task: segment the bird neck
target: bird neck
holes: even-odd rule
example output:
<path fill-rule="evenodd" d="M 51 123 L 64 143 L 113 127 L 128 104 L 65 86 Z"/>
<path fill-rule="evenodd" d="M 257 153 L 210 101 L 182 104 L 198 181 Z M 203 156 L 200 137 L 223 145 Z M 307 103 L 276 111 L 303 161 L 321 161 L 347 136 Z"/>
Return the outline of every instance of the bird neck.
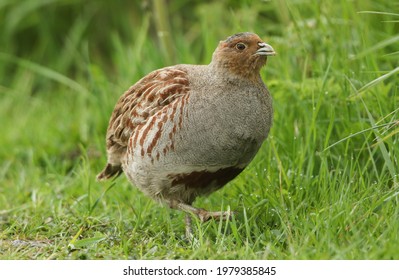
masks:
<path fill-rule="evenodd" d="M 248 67 L 243 67 L 239 63 L 235 62 L 232 63 L 230 62 L 213 60 L 209 65 L 213 72 L 220 78 L 231 81 L 232 80 L 245 80 L 254 83 L 263 83 L 261 79 L 260 72 L 260 67 L 253 67 L 248 69 Z"/>

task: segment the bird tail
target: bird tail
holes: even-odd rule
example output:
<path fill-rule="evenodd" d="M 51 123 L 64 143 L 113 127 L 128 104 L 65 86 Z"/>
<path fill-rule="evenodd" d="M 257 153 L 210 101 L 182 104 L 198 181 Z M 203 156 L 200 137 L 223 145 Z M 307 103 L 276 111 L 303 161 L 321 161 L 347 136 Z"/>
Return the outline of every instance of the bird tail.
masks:
<path fill-rule="evenodd" d="M 103 181 L 109 179 L 113 177 L 118 177 L 123 171 L 121 165 L 112 165 L 111 163 L 107 163 L 106 167 L 103 170 L 103 171 L 98 174 L 96 178 L 97 178 L 98 181 Z"/>

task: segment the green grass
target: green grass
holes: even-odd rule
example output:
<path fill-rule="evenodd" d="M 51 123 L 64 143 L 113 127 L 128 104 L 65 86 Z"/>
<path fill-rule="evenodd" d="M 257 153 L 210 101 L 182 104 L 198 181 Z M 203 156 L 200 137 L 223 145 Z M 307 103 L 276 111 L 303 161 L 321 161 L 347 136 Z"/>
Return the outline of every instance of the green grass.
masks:
<path fill-rule="evenodd" d="M 399 23 L 398 4 L 393 1 L 240 1 L 170 1 L 168 13 L 174 16 L 165 18 L 149 1 L 148 6 L 121 0 L 118 5 L 102 1 L 17 1 L 1 0 L 0 6 L 0 122 L 0 259 L 399 259 L 399 83 Z M 231 208 L 237 213 L 231 221 L 194 222 L 195 243 L 184 240 L 184 214 L 155 203 L 136 189 L 122 176 L 113 182 L 97 183 L 95 177 L 105 163 L 105 133 L 109 117 L 117 99 L 128 87 L 148 72 L 171 63 L 208 63 L 219 40 L 239 31 L 255 31 L 276 49 L 279 55 L 270 59 L 262 74 L 274 98 L 275 120 L 270 136 L 252 163 L 239 177 L 211 196 L 197 199 L 196 206 L 214 210 Z M 172 31 L 170 38 L 160 40 L 157 36 L 159 29 Z"/>

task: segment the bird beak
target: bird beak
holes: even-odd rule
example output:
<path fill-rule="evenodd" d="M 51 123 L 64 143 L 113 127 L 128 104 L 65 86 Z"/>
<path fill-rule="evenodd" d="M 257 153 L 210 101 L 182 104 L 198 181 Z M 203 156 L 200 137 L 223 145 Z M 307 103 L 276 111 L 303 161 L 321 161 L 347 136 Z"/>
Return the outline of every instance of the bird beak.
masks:
<path fill-rule="evenodd" d="M 273 48 L 273 47 L 267 44 L 262 42 L 263 43 L 258 43 L 259 48 L 256 52 L 256 54 L 264 56 L 272 56 L 276 55 L 276 53 Z"/>

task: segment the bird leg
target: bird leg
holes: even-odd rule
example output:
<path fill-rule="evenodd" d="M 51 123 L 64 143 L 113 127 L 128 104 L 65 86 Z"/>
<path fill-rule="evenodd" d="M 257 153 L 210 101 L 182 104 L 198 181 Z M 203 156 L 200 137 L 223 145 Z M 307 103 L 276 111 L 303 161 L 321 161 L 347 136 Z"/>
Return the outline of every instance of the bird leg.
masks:
<path fill-rule="evenodd" d="M 187 239 L 188 238 L 192 237 L 192 219 L 191 215 L 194 214 L 199 218 L 201 222 L 205 222 L 211 219 L 220 220 L 227 220 L 232 216 L 233 212 L 229 210 L 227 211 L 208 211 L 204 209 L 194 207 L 191 205 L 176 201 L 169 201 L 169 205 L 171 208 L 180 210 L 186 212 L 185 221 L 186 227 L 185 231 Z"/>
<path fill-rule="evenodd" d="M 187 213 L 186 214 L 185 219 L 185 223 L 186 227 L 185 230 L 185 235 L 188 240 L 191 240 L 193 236 L 192 231 L 192 219 L 191 214 Z"/>
<path fill-rule="evenodd" d="M 186 204 L 180 202 L 176 204 L 174 208 L 181 210 L 187 213 L 191 213 L 196 215 L 200 220 L 201 222 L 205 222 L 211 219 L 220 220 L 225 220 L 230 218 L 232 214 L 232 211 L 208 211 L 204 209 L 200 208 L 197 208 L 190 205 Z"/>
<path fill-rule="evenodd" d="M 232 214 L 231 210 L 227 211 L 215 211 L 211 212 L 201 208 L 196 208 L 191 205 L 180 202 L 176 202 L 178 203 L 171 203 L 170 206 L 175 209 L 181 210 L 189 214 L 193 214 L 197 216 L 200 220 L 201 222 L 205 222 L 211 219 L 220 220 L 225 220 L 229 218 Z M 191 224 L 191 219 L 190 222 Z"/>

